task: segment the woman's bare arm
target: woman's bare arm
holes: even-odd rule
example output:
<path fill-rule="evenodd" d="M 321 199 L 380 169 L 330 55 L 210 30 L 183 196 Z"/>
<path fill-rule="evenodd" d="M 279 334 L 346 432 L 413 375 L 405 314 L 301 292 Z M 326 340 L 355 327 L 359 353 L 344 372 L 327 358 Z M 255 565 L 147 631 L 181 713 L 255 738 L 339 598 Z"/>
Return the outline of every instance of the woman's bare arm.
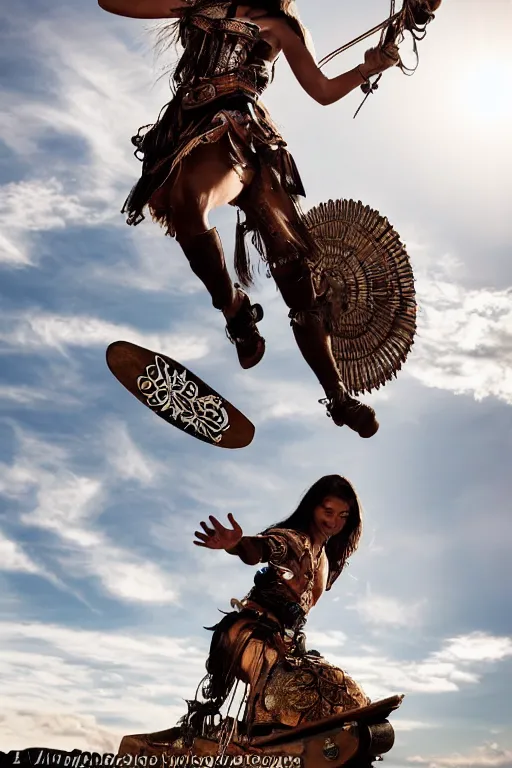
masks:
<path fill-rule="evenodd" d="M 266 533 L 253 536 L 244 536 L 242 529 L 235 519 L 232 513 L 228 513 L 228 520 L 232 527 L 228 528 L 220 523 L 214 516 L 209 515 L 210 525 L 203 521 L 199 522 L 203 531 L 194 531 L 195 539 L 193 543 L 197 546 L 217 550 L 223 549 L 230 554 L 238 556 L 245 564 L 254 565 L 260 562 L 282 562 L 288 550 L 285 532 L 275 529 Z"/>
<path fill-rule="evenodd" d="M 257 536 L 243 536 L 235 546 L 225 550 L 230 554 L 238 556 L 245 564 L 251 565 L 255 565 L 263 561 L 265 556 L 265 549 L 263 540 Z"/>
<path fill-rule="evenodd" d="M 210 525 L 203 521 L 199 522 L 204 532 L 195 531 L 195 539 L 193 543 L 197 546 L 211 549 L 224 550 L 231 554 L 239 556 L 242 561 L 250 566 L 262 561 L 265 557 L 266 550 L 264 537 L 256 536 L 252 537 L 243 535 L 242 529 L 230 512 L 227 518 L 232 527 L 230 528 L 223 525 L 213 516 L 209 515 Z"/>
<path fill-rule="evenodd" d="M 98 0 L 99 6 L 104 10 L 114 14 L 131 18 L 145 19 L 176 18 L 180 16 L 182 10 L 190 4 L 184 0 Z"/>
<path fill-rule="evenodd" d="M 303 88 L 314 100 L 323 105 L 328 105 L 334 103 L 362 84 L 369 76 L 395 65 L 398 59 L 393 59 L 383 53 L 381 49 L 370 49 L 365 56 L 365 63 L 334 78 L 327 78 L 319 68 L 310 50 L 306 47 L 301 39 L 287 23 L 281 19 L 265 18 L 257 21 L 262 31 L 268 31 L 278 39 L 284 54 L 295 76 Z M 390 48 L 388 52 L 393 53 L 394 49 Z"/>

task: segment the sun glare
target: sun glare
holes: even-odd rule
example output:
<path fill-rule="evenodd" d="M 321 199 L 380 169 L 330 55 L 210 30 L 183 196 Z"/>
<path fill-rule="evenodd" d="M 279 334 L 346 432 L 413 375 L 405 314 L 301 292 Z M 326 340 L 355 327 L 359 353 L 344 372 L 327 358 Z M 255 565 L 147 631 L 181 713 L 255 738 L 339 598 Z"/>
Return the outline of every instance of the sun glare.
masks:
<path fill-rule="evenodd" d="M 512 66 L 511 61 L 501 57 L 492 56 L 484 60 L 480 60 L 470 69 L 466 71 L 460 81 L 454 100 L 465 113 L 470 113 L 472 119 L 484 123 L 497 123 L 501 121 L 510 121 L 512 114 L 512 107 L 510 97 L 510 91 L 512 79 Z"/>

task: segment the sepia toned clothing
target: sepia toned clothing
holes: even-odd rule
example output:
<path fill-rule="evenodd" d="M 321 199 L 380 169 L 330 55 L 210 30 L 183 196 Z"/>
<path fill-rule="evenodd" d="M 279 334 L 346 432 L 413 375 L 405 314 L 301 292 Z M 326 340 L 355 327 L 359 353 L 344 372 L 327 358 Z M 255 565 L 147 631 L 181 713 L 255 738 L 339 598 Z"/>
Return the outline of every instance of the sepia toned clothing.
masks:
<path fill-rule="evenodd" d="M 223 141 L 227 143 L 230 163 L 240 176 L 248 169 L 252 172 L 252 180 L 235 202 L 246 218 L 237 228 L 235 264 L 243 282 L 248 283 L 250 270 L 244 240 L 246 233 L 252 233 L 252 242 L 264 259 L 271 256 L 273 263 L 279 264 L 315 253 L 316 246 L 304 222 L 298 198 L 305 195 L 300 175 L 285 142 L 260 99 L 273 74 L 272 48 L 261 38 L 258 25 L 231 17 L 238 4 L 216 0 L 199 0 L 183 12 L 177 27 L 184 50 L 173 75 L 175 95 L 164 108 L 155 124 L 141 128 L 132 141 L 136 147 L 136 156 L 142 160 L 142 174 L 122 208 L 129 224 L 136 225 L 143 220 L 145 208 L 174 237 L 175 228 L 169 194 L 185 159 L 199 146 Z M 270 194 L 287 198 L 292 227 L 286 230 L 289 246 L 276 255 L 272 242 L 281 235 L 269 200 Z"/>
<path fill-rule="evenodd" d="M 274 528 L 251 540 L 261 548 L 261 560 L 269 564 L 256 574 L 254 586 L 245 598 L 231 602 L 238 610 L 226 615 L 215 628 L 207 663 L 208 679 L 202 690 L 208 699 L 219 704 L 226 699 L 235 682 L 239 679 L 248 685 L 248 697 L 244 720 L 249 733 L 264 728 L 284 726 L 293 727 L 305 722 L 317 720 L 353 708 L 367 705 L 370 701 L 359 686 L 342 670 L 326 661 L 318 652 L 306 650 L 304 630 L 308 613 L 315 601 L 315 591 L 318 587 L 318 573 L 323 570 L 323 586 L 331 586 L 337 574 L 326 567 L 326 555 L 322 550 L 318 556 L 314 555 L 309 538 L 306 534 L 291 530 Z"/>

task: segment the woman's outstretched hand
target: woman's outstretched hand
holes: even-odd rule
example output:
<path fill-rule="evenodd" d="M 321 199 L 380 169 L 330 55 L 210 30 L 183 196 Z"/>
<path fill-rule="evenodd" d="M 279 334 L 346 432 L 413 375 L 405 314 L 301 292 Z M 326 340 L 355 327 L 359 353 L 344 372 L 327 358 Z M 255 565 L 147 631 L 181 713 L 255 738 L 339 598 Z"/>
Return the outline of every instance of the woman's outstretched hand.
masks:
<path fill-rule="evenodd" d="M 390 43 L 385 46 L 372 48 L 366 51 L 363 65 L 359 67 L 360 71 L 367 77 L 380 73 L 392 67 L 396 66 L 400 59 L 397 45 Z"/>
<path fill-rule="evenodd" d="M 243 536 L 242 530 L 240 526 L 236 521 L 230 512 L 227 516 L 232 528 L 225 528 L 214 516 L 208 516 L 212 527 L 208 527 L 206 523 L 201 520 L 200 525 L 203 529 L 204 533 L 196 531 L 194 534 L 198 541 L 194 540 L 194 544 L 198 546 L 214 549 L 231 549 L 237 545 Z"/>

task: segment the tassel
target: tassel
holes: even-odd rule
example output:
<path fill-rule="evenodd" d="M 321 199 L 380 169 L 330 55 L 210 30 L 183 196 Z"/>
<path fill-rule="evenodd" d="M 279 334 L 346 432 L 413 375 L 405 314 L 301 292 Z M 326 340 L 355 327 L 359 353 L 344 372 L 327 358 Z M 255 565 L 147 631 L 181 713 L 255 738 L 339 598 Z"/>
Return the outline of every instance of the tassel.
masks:
<path fill-rule="evenodd" d="M 306 193 L 304 187 L 298 168 L 292 155 L 286 150 L 283 147 L 280 151 L 282 182 L 283 188 L 290 194 L 305 197 Z"/>
<path fill-rule="evenodd" d="M 264 258 L 266 257 L 266 251 L 264 243 L 259 230 L 255 229 L 253 233 L 251 240 L 252 244 L 258 252 L 261 257 Z"/>
<path fill-rule="evenodd" d="M 248 254 L 245 241 L 246 227 L 246 223 L 242 223 L 240 219 L 240 212 L 238 209 L 237 214 L 237 220 L 235 242 L 235 271 L 239 281 L 243 287 L 248 288 L 252 285 L 253 281 L 249 255 Z"/>

